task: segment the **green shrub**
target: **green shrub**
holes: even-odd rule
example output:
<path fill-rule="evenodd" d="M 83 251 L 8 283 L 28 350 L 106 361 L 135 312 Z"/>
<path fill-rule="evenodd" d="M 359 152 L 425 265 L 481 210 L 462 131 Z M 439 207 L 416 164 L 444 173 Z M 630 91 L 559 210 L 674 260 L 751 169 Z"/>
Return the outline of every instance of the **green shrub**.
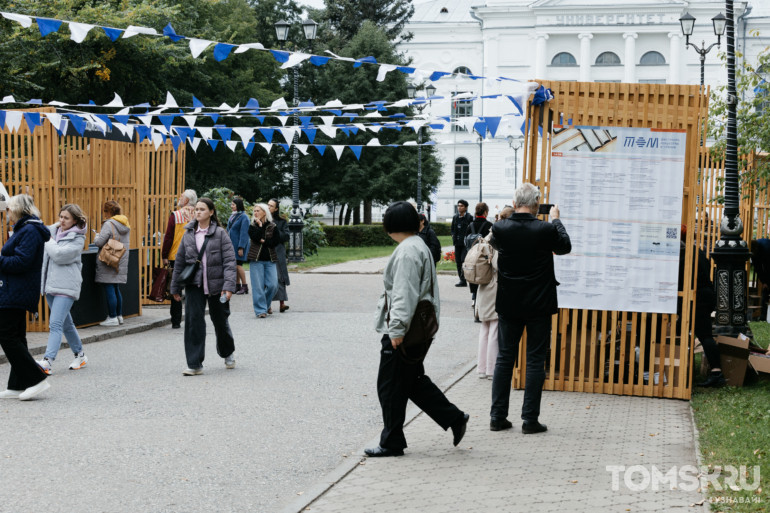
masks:
<path fill-rule="evenodd" d="M 218 188 L 214 188 L 207 191 L 198 197 L 208 197 L 214 202 L 217 214 L 218 217 L 223 227 L 226 228 L 228 219 L 232 212 L 230 206 L 233 197 L 237 196 L 232 190 L 225 187 L 220 187 Z M 246 213 L 250 218 L 251 214 L 251 204 L 244 199 L 244 205 Z"/>
<path fill-rule="evenodd" d="M 437 236 L 442 236 L 451 235 L 451 223 L 437 222 L 431 222 L 430 225 L 432 229 L 433 229 Z"/>
<path fill-rule="evenodd" d="M 308 257 L 318 252 L 318 248 L 329 245 L 325 231 L 325 229 L 317 219 L 313 217 L 304 218 L 303 235 L 303 254 Z"/>
<path fill-rule="evenodd" d="M 383 229 L 382 224 L 375 224 L 371 225 L 324 226 L 324 230 L 330 247 L 359 247 L 382 246 L 394 245 L 395 243 Z"/>

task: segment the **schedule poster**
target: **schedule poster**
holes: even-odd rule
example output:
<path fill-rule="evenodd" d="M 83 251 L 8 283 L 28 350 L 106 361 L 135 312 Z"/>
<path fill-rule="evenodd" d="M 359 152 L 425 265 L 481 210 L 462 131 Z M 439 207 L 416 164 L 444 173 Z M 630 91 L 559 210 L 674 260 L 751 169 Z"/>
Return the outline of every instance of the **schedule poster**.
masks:
<path fill-rule="evenodd" d="M 636 128 L 554 126 L 549 201 L 559 206 L 561 217 L 573 244 L 571 254 L 555 257 L 559 307 L 564 308 L 669 313 L 676 313 L 677 304 L 680 234 L 686 140 L 686 131 Z"/>

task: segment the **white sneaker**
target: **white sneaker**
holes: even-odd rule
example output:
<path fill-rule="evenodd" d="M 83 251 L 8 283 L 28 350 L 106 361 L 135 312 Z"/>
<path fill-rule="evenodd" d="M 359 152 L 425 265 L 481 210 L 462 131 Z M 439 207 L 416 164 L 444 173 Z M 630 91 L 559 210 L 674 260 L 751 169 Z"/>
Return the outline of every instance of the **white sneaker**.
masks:
<path fill-rule="evenodd" d="M 108 319 L 107 319 L 101 323 L 100 322 L 100 326 L 117 326 L 120 324 L 118 318 L 119 317 L 108 317 Z"/>
<path fill-rule="evenodd" d="M 50 388 L 50 384 L 47 379 L 33 386 L 28 388 L 19 394 L 18 399 L 22 401 L 30 400 L 31 399 Z"/>
<path fill-rule="evenodd" d="M 190 368 L 188 368 L 183 371 L 183 375 L 188 376 L 200 375 L 203 374 L 203 369 L 201 368 L 194 369 Z"/>
<path fill-rule="evenodd" d="M 119 315 L 117 318 L 119 324 L 122 325 L 124 324 L 124 321 L 123 316 Z"/>
<path fill-rule="evenodd" d="M 234 369 L 236 364 L 234 353 L 232 353 L 232 354 L 225 358 L 225 365 L 227 369 Z"/>
<path fill-rule="evenodd" d="M 74 370 L 80 369 L 86 365 L 89 359 L 81 351 L 75 358 L 71 364 L 70 363 L 69 369 Z"/>
<path fill-rule="evenodd" d="M 22 391 L 18 390 L 14 390 L 8 389 L 1 392 L 0 393 L 0 399 L 18 399 Z"/>
<path fill-rule="evenodd" d="M 51 375 L 52 373 L 52 368 L 50 360 L 47 360 L 49 359 L 45 357 L 37 361 L 37 363 L 40 367 L 47 375 Z"/>

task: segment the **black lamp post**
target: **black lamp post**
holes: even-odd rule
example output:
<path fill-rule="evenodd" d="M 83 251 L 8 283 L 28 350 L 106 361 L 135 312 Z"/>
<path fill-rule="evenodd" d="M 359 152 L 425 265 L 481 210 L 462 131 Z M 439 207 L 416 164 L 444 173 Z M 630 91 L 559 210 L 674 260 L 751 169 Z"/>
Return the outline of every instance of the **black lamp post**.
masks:
<path fill-rule="evenodd" d="M 479 202 L 483 202 L 483 149 L 482 145 L 486 134 L 483 135 L 479 134 L 477 141 L 479 145 L 479 163 L 480 167 L 479 186 Z"/>
<path fill-rule="evenodd" d="M 421 154 L 422 140 L 422 126 L 419 126 L 417 133 L 418 165 L 417 180 L 417 192 L 415 197 L 418 209 L 421 213 L 423 204 L 422 199 L 422 158 Z M 430 104 L 430 98 L 434 96 L 436 89 L 433 85 L 429 85 L 424 88 L 427 98 L 427 103 L 424 102 L 411 106 L 417 109 L 421 115 L 426 106 Z M 407 94 L 410 99 L 414 99 L 418 88 L 412 84 L 407 84 Z"/>
<path fill-rule="evenodd" d="M 746 263 L 751 255 L 746 243 L 742 238 L 743 223 L 739 216 L 740 196 L 737 149 L 737 125 L 736 118 L 737 96 L 735 76 L 735 45 L 733 0 L 726 0 L 727 58 L 728 85 L 727 92 L 728 116 L 726 138 L 725 167 L 724 209 L 720 227 L 721 236 L 711 255 L 716 264 L 715 281 L 717 300 L 717 307 L 714 332 L 734 336 L 741 333 L 749 333 L 747 322 L 747 286 Z"/>
<path fill-rule="evenodd" d="M 299 262 L 304 261 L 303 232 L 304 224 L 299 201 L 299 183 L 298 160 L 299 156 L 297 146 L 299 139 L 299 133 L 295 131 L 293 139 L 293 151 L 292 155 L 293 167 L 292 196 L 292 210 L 288 225 L 290 235 L 287 259 L 291 262 Z M 297 109 L 299 103 L 298 82 L 298 65 L 294 65 L 293 88 L 294 97 L 293 102 L 294 110 L 292 118 L 295 128 L 299 125 Z M 283 50 L 291 26 L 285 19 L 275 23 L 276 36 Z M 311 48 L 316 35 L 318 24 L 311 19 L 301 22 L 304 34 Z"/>
<path fill-rule="evenodd" d="M 521 135 L 515 138 L 512 136 L 508 136 L 507 139 L 510 148 L 514 150 L 514 187 L 518 186 L 517 185 L 517 167 L 518 161 L 517 156 L 518 150 L 522 148 L 524 141 L 524 137 Z"/>
<path fill-rule="evenodd" d="M 717 36 L 717 42 L 706 47 L 703 40 L 700 48 L 689 42 L 689 37 L 692 35 L 696 18 L 686 12 L 679 20 L 682 32 L 686 39 L 686 47 L 692 47 L 700 57 L 700 86 L 704 87 L 705 57 L 714 46 L 720 46 L 721 38 L 725 31 L 727 19 L 721 12 L 712 18 L 714 34 Z"/>

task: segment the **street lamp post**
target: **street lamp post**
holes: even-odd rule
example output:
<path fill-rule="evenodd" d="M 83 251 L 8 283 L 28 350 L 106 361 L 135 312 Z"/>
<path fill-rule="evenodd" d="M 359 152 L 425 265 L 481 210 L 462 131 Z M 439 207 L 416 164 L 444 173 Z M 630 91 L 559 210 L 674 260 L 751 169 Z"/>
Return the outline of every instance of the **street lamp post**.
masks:
<path fill-rule="evenodd" d="M 717 41 L 706 48 L 705 44 L 705 40 L 703 40 L 700 48 L 689 42 L 689 37 L 692 35 L 696 18 L 686 12 L 679 20 L 682 32 L 686 39 L 686 47 L 692 47 L 700 57 L 700 84 L 702 89 L 704 86 L 705 58 L 714 46 L 721 46 L 721 37 L 725 31 L 727 19 L 721 12 L 712 18 L 714 34 L 717 36 Z"/>
<path fill-rule="evenodd" d="M 299 262 L 304 261 L 303 232 L 304 224 L 299 201 L 299 179 L 298 162 L 299 156 L 297 146 L 299 139 L 299 133 L 296 129 L 293 138 L 293 146 L 292 159 L 293 169 L 292 192 L 292 210 L 288 225 L 290 237 L 287 258 L 289 262 Z M 293 123 L 295 127 L 299 126 L 298 110 L 299 100 L 298 83 L 299 79 L 298 68 L 295 64 L 293 76 Z M 275 23 L 276 35 L 282 50 L 288 38 L 290 25 L 285 19 Z M 302 21 L 303 32 L 311 48 L 317 32 L 317 23 L 310 19 Z"/>
<path fill-rule="evenodd" d="M 415 197 L 418 209 L 421 213 L 423 204 L 422 199 L 422 149 L 422 126 L 419 126 L 417 133 L 418 165 L 417 176 L 417 191 Z M 421 115 L 426 106 L 430 105 L 430 98 L 436 93 L 436 87 L 429 85 L 424 88 L 427 97 L 427 103 L 423 102 L 419 104 L 413 104 L 412 107 L 416 108 Z M 416 85 L 408 84 L 407 87 L 407 94 L 410 99 L 414 99 L 418 89 Z"/>
<path fill-rule="evenodd" d="M 747 314 L 747 287 L 746 264 L 750 255 L 746 242 L 742 240 L 743 224 L 739 214 L 740 191 L 737 150 L 737 125 L 736 118 L 737 96 L 735 76 L 735 45 L 733 0 L 726 0 L 726 43 L 728 82 L 727 91 L 728 116 L 726 138 L 725 169 L 724 209 L 720 227 L 721 236 L 711 255 L 716 264 L 715 279 L 717 302 L 714 333 L 736 336 L 740 333 L 749 333 Z"/>
<path fill-rule="evenodd" d="M 518 186 L 517 185 L 517 167 L 518 161 L 517 156 L 518 150 L 522 148 L 524 141 L 524 137 L 521 135 L 515 138 L 512 136 L 508 136 L 507 139 L 510 148 L 514 150 L 514 187 Z"/>
<path fill-rule="evenodd" d="M 484 138 L 482 135 L 479 135 L 477 139 L 479 146 L 479 163 L 480 167 L 479 186 L 479 202 L 483 202 L 483 148 L 482 146 Z"/>

